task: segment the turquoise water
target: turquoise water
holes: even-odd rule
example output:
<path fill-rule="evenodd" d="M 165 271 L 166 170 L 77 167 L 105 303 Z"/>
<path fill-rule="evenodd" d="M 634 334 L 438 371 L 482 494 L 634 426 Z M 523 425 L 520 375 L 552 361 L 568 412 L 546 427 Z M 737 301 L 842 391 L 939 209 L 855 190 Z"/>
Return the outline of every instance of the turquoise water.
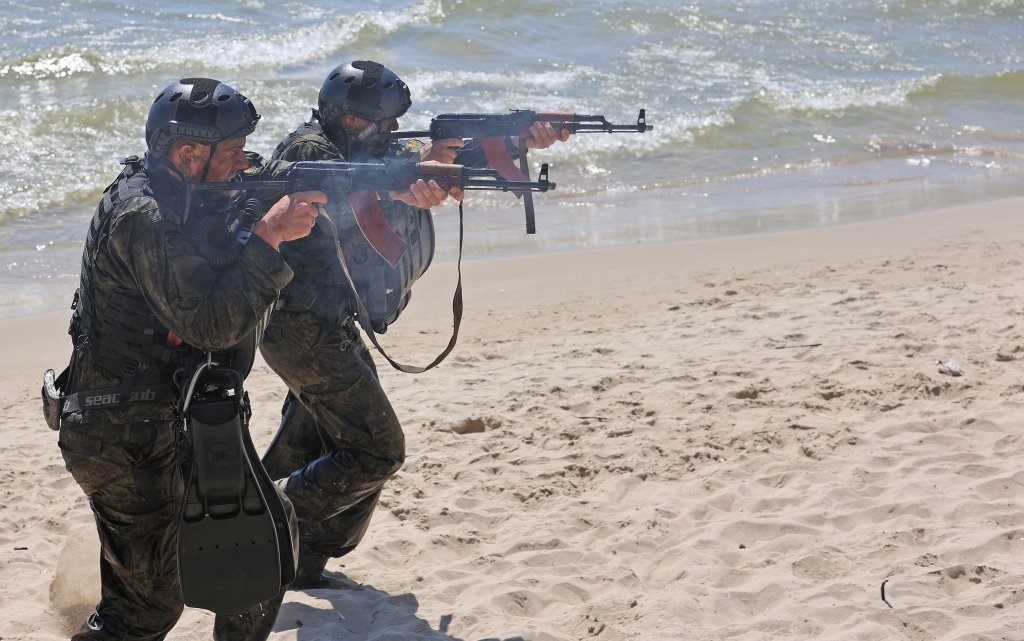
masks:
<path fill-rule="evenodd" d="M 842 223 L 935 207 L 1024 194 L 1024 4 L 1016 0 L 775 1 L 663 3 L 447 0 L 358 2 L 229 0 L 183 1 L 163 9 L 95 0 L 0 2 L 0 146 L 8 152 L 0 157 L 0 317 L 30 313 L 66 303 L 77 281 L 82 239 L 100 191 L 117 174 L 119 158 L 144 151 L 142 132 L 148 104 L 160 88 L 179 77 L 204 75 L 222 79 L 250 96 L 264 117 L 249 147 L 264 153 L 308 115 L 324 75 L 339 62 L 360 58 L 380 60 L 398 72 L 412 88 L 414 104 L 403 125 L 420 129 L 435 113 L 527 108 L 604 114 L 615 122 L 632 122 L 643 106 L 653 133 L 581 136 L 532 157 L 549 163 L 558 191 L 537 196 L 538 236 L 524 236 L 522 211 L 510 196 L 472 193 L 467 201 L 467 253 L 469 257 L 684 239 Z M 441 260 L 453 258 L 455 223 L 453 208 L 438 209 Z"/>

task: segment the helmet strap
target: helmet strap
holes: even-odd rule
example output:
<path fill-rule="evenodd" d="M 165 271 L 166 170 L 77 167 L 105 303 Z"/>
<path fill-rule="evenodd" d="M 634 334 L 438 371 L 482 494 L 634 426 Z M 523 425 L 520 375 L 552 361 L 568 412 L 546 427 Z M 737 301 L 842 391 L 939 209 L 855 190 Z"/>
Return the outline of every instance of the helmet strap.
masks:
<path fill-rule="evenodd" d="M 185 201 L 184 210 L 182 216 L 182 225 L 186 222 L 189 215 L 191 204 L 192 188 L 191 181 L 187 175 L 171 162 L 167 161 L 165 157 L 158 160 L 159 165 L 163 165 L 167 170 L 177 175 L 184 185 Z"/>
<path fill-rule="evenodd" d="M 218 142 L 213 142 L 210 146 L 210 153 L 205 165 L 202 175 L 199 182 L 206 182 L 206 181 L 212 160 L 218 146 Z"/>

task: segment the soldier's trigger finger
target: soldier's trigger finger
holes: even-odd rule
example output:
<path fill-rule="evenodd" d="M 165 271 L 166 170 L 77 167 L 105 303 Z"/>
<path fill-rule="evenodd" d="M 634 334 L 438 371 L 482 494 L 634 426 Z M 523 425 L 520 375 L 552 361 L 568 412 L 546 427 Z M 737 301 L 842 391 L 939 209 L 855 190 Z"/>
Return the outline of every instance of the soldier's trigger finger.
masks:
<path fill-rule="evenodd" d="M 550 146 L 552 144 L 558 139 L 559 133 L 551 123 L 544 123 L 546 126 L 543 133 L 545 142 Z"/>
<path fill-rule="evenodd" d="M 439 185 L 435 180 L 431 180 L 429 184 L 429 196 L 430 196 L 432 205 L 440 204 L 442 202 L 447 198 L 448 194 L 447 190 Z"/>

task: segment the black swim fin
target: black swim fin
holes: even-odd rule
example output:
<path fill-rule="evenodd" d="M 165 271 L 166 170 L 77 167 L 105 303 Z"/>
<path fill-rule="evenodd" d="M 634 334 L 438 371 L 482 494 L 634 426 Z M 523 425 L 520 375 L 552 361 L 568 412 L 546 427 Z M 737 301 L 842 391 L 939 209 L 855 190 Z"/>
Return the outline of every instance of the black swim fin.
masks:
<path fill-rule="evenodd" d="M 257 456 L 248 432 L 248 402 L 241 388 L 241 375 L 231 370 L 208 370 L 216 380 L 230 380 L 234 387 L 207 386 L 201 397 L 192 399 L 188 405 L 186 418 L 193 454 L 180 516 L 177 547 L 178 569 L 185 605 L 228 615 L 242 614 L 256 605 L 277 595 L 295 577 L 296 543 L 294 515 L 284 507 L 283 497 L 269 479 Z"/>

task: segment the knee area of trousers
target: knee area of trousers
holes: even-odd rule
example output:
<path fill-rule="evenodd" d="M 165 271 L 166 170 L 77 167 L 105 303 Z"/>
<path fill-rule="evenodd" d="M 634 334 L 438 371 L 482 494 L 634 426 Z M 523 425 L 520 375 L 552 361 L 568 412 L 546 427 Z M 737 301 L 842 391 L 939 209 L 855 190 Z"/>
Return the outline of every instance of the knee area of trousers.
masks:
<path fill-rule="evenodd" d="M 394 449 L 394 451 L 388 453 L 387 458 L 390 464 L 391 469 L 390 474 L 398 473 L 398 471 L 403 465 L 405 461 L 406 455 L 404 444 Z"/>
<path fill-rule="evenodd" d="M 389 478 L 397 473 L 404 464 L 406 455 L 405 450 L 404 441 L 377 453 L 382 471 L 386 478 Z"/>
<path fill-rule="evenodd" d="M 396 460 L 390 460 L 386 462 L 388 463 L 387 470 L 387 477 L 389 478 L 393 476 L 400 470 L 404 463 L 404 453 L 401 457 Z"/>
<path fill-rule="evenodd" d="M 350 470 L 358 469 L 366 481 L 373 480 L 385 481 L 395 475 L 402 466 L 404 459 L 404 448 L 376 452 L 372 455 L 365 453 L 357 453 L 339 452 L 335 454 L 335 460 L 342 468 Z"/>

